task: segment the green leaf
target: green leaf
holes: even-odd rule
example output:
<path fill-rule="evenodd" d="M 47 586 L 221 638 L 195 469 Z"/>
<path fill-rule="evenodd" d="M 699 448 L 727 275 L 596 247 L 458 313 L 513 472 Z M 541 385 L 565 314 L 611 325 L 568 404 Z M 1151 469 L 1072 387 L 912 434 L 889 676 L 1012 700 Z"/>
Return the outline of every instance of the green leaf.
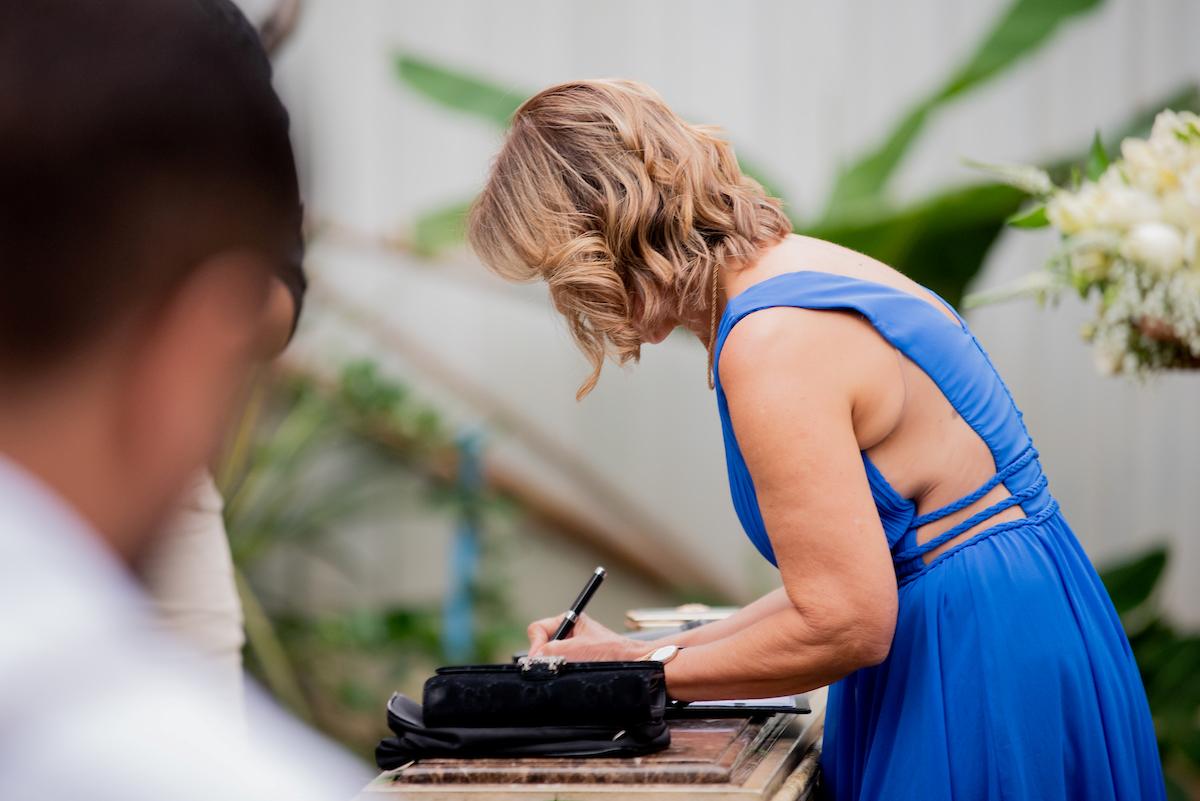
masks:
<path fill-rule="evenodd" d="M 840 174 L 831 193 L 825 213 L 826 218 L 839 216 L 847 205 L 881 192 L 934 111 L 981 85 L 1039 47 L 1070 17 L 1095 9 L 1103 0 L 1016 0 L 996 23 L 974 52 L 949 80 L 931 94 L 915 103 L 878 147 L 855 161 Z"/>
<path fill-rule="evenodd" d="M 303 720 L 312 721 L 313 715 L 292 662 L 277 633 L 274 625 L 241 571 L 235 568 L 234 576 L 243 611 L 246 636 L 246 647 L 255 660 L 265 683 L 275 697 Z"/>
<path fill-rule="evenodd" d="M 1006 223 L 1011 227 L 1031 229 L 1043 228 L 1050 224 L 1046 212 L 1046 207 L 1044 203 L 1039 203 L 1031 207 L 1023 209 L 1007 218 Z"/>
<path fill-rule="evenodd" d="M 1127 635 L 1144 681 L 1148 686 L 1155 684 L 1155 678 L 1160 671 L 1169 664 L 1176 650 L 1180 637 L 1176 630 L 1166 621 L 1159 617 L 1135 631 L 1127 631 Z"/>
<path fill-rule="evenodd" d="M 1085 170 L 1088 179 L 1093 181 L 1098 180 L 1110 164 L 1110 160 L 1100 136 L 1099 131 L 1096 131 L 1093 140 Z"/>
<path fill-rule="evenodd" d="M 1105 569 L 1100 574 L 1118 613 L 1124 615 L 1134 610 L 1146 601 L 1151 595 L 1162 575 L 1168 559 L 1167 549 L 1163 546 L 1157 546 L 1125 562 Z"/>
<path fill-rule="evenodd" d="M 1180 749 L 1191 763 L 1194 770 L 1200 770 L 1200 726 L 1186 735 L 1179 744 Z M 1200 671 L 1200 665 L 1196 668 Z"/>
<path fill-rule="evenodd" d="M 1190 723 L 1196 720 L 1196 713 L 1200 706 L 1200 635 L 1180 636 L 1172 640 L 1154 674 L 1153 689 L 1162 706 L 1174 716 Z"/>
<path fill-rule="evenodd" d="M 411 232 L 411 245 L 417 254 L 426 258 L 433 258 L 464 243 L 466 234 L 466 219 L 473 200 L 466 200 L 439 207 L 419 215 L 414 222 Z"/>
<path fill-rule="evenodd" d="M 901 121 L 880 147 L 861 157 L 840 173 L 830 194 L 824 215 L 828 219 L 844 213 L 847 207 L 862 199 L 882 192 L 892 174 L 923 127 L 928 116 L 937 104 L 927 100 L 916 105 Z"/>
<path fill-rule="evenodd" d="M 949 189 L 899 208 L 892 208 L 877 196 L 861 198 L 844 206 L 838 216 L 798 230 L 856 249 L 893 266 L 942 295 L 952 303 L 959 304 L 968 285 L 978 273 L 991 246 L 1004 229 L 1007 219 L 1018 211 L 1027 193 L 1013 186 L 1012 168 L 992 167 L 1006 172 L 1005 183 L 973 185 Z M 1126 137 L 1148 129 L 1154 115 L 1150 109 L 1172 108 L 1194 110 L 1200 107 L 1200 90 L 1193 84 L 1134 115 L 1128 124 L 1117 129 Z M 1059 161 L 1048 169 L 1049 174 L 1065 174 L 1069 165 L 1080 162 L 1081 155 Z"/>
<path fill-rule="evenodd" d="M 430 100 L 445 107 L 469 114 L 503 129 L 507 128 L 515 111 L 533 93 L 504 87 L 478 76 L 407 53 L 401 52 L 395 58 L 397 73 L 404 83 Z M 461 241 L 461 236 L 456 240 L 452 237 L 468 203 L 459 203 L 424 217 L 427 226 L 433 229 L 432 243 L 435 247 L 447 242 Z M 762 185 L 769 193 L 780 198 L 779 185 L 759 166 L 739 156 L 739 165 L 744 173 Z"/>
<path fill-rule="evenodd" d="M 1194 801 L 1193 794 L 1184 787 L 1184 782 L 1188 780 L 1172 775 L 1171 770 L 1166 770 L 1164 777 L 1167 801 Z"/>
<path fill-rule="evenodd" d="M 403 82 L 419 93 L 445 107 L 469 114 L 487 121 L 501 128 L 507 127 L 514 112 L 529 95 L 510 89 L 469 73 L 436 64 L 409 54 L 401 53 L 395 59 L 397 73 Z"/>
<path fill-rule="evenodd" d="M 899 209 L 860 204 L 852 216 L 803 229 L 804 233 L 831 241 L 867 254 L 889 264 L 957 305 L 962 299 L 966 286 L 977 274 L 986 254 L 1005 226 L 1005 222 L 1020 206 L 1026 195 L 1019 190 L 1002 184 L 979 184 L 950 189 Z"/>
<path fill-rule="evenodd" d="M 339 684 L 337 691 L 337 697 L 347 708 L 357 711 L 366 711 L 376 709 L 379 703 L 379 698 L 375 689 L 362 682 L 346 679 Z"/>
<path fill-rule="evenodd" d="M 515 111 L 533 93 L 502 86 L 482 77 L 425 59 L 410 53 L 401 52 L 395 56 L 396 73 L 404 83 L 427 99 L 444 107 L 467 114 L 502 129 L 507 128 Z M 437 255 L 464 242 L 465 220 L 471 201 L 460 201 L 420 215 L 413 225 L 412 243 L 418 254 L 428 257 Z M 761 166 L 739 156 L 739 164 L 743 172 L 763 186 L 770 195 L 783 198 L 779 184 Z"/>
<path fill-rule="evenodd" d="M 1014 63 L 1035 50 L 1053 35 L 1062 24 L 1074 16 L 1089 12 L 1101 5 L 1104 0 L 1016 0 L 994 26 L 970 58 L 945 85 L 937 95 L 938 100 L 950 99 L 976 87 L 1009 67 Z"/>
<path fill-rule="evenodd" d="M 388 380 L 380 376 L 376 363 L 365 359 L 349 362 L 342 368 L 338 387 L 340 398 L 357 414 L 364 415 L 388 413 L 400 406 L 408 395 L 408 390 L 405 386 Z"/>

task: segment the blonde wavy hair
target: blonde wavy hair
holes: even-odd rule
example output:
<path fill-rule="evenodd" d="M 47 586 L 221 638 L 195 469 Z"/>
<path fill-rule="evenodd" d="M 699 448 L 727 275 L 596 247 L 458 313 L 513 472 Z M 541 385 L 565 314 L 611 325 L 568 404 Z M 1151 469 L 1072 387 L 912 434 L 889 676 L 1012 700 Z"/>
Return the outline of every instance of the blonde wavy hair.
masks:
<path fill-rule="evenodd" d="M 593 369 L 576 394 L 581 399 L 596 386 L 606 355 L 621 364 L 639 359 L 644 333 L 671 323 L 694 323 L 707 313 L 715 322 L 718 267 L 750 262 L 761 249 L 781 240 L 792 228 L 778 201 L 740 171 L 731 146 L 715 128 L 689 124 L 674 113 L 651 88 L 630 80 L 592 80 L 563 83 L 539 92 L 520 107 L 467 223 L 470 243 L 487 267 L 513 281 L 546 280 L 554 303 Z M 711 380 L 713 343 L 708 341 Z"/>

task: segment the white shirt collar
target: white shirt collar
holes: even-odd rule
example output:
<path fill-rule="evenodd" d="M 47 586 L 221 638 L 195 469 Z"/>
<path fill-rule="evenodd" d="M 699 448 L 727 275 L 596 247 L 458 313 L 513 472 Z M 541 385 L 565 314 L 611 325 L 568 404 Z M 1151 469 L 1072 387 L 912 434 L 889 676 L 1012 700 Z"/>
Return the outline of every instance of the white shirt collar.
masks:
<path fill-rule="evenodd" d="M 9 646 L 25 644 L 12 641 L 35 635 L 40 625 L 47 636 L 56 628 L 64 634 L 73 627 L 97 626 L 108 629 L 143 625 L 151 612 L 146 595 L 126 565 L 104 543 L 99 534 L 60 495 L 20 465 L 0 453 L 0 604 L 12 617 L 0 625 L 0 645 L 7 639 Z M 38 602 L 53 599 L 52 608 L 45 608 Z M 3 662 L 4 649 L 0 647 L 0 668 Z"/>

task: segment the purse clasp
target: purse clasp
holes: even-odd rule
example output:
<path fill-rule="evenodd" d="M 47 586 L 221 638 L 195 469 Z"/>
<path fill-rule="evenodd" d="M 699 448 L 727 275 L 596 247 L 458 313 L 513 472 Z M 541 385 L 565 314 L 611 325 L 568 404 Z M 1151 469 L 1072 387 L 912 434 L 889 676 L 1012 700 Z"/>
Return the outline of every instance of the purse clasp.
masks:
<path fill-rule="evenodd" d="M 523 674 L 535 670 L 542 669 L 550 673 L 557 673 L 559 669 L 566 661 L 564 656 L 528 656 L 522 657 L 517 661 Z"/>

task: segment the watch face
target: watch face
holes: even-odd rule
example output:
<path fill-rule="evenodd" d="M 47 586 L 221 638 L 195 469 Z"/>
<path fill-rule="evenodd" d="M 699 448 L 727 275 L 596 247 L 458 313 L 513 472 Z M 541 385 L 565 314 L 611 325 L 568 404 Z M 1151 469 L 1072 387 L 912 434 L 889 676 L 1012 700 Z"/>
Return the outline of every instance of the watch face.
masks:
<path fill-rule="evenodd" d="M 650 656 L 650 660 L 664 662 L 668 661 L 678 652 L 678 647 L 674 645 L 666 645 L 654 651 Z"/>

